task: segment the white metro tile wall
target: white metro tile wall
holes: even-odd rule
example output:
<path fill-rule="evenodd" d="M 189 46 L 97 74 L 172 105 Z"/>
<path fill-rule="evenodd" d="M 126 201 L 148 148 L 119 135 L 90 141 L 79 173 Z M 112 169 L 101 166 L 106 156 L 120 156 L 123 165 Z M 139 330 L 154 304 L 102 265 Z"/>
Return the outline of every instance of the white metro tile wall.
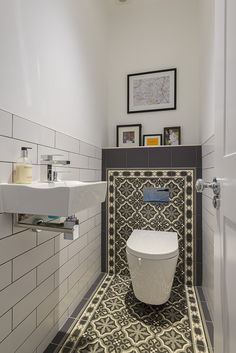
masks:
<path fill-rule="evenodd" d="M 17 160 L 20 156 L 20 151 L 22 146 L 29 147 L 33 149 L 29 151 L 29 156 L 33 164 L 37 164 L 37 145 L 28 142 L 2 136 L 0 136 L 0 162 L 16 162 Z"/>
<path fill-rule="evenodd" d="M 80 141 L 76 139 L 62 133 L 56 132 L 55 143 L 55 147 L 59 149 L 76 153 L 79 153 L 80 151 Z"/>
<path fill-rule="evenodd" d="M 0 182 L 3 183 L 7 182 L 7 183 L 12 181 L 12 163 L 4 163 L 0 162 Z"/>
<path fill-rule="evenodd" d="M 35 233 L 31 231 L 13 227 L 12 215 L 0 214 L 0 352 L 9 353 L 42 353 L 53 337 L 62 326 L 67 318 L 71 314 L 100 273 L 101 251 L 101 205 L 96 205 L 92 208 L 78 213 L 80 224 L 80 237 L 74 241 L 64 240 L 63 234 L 48 232 Z M 40 157 L 44 154 L 61 154 L 56 158 L 72 160 L 68 167 L 58 167 L 58 171 L 64 171 L 58 178 L 88 181 L 101 180 L 101 149 L 61 133 L 37 124 L 18 116 L 0 110 L 0 182 L 11 182 L 14 164 L 20 155 L 20 147 L 25 146 L 31 147 L 30 156 L 33 163 L 33 170 L 34 180 L 39 179 L 40 171 Z"/>
<path fill-rule="evenodd" d="M 5 111 L 1 110 L 0 111 L 0 135 L 7 136 L 11 137 L 12 135 L 12 114 L 9 113 Z"/>
<path fill-rule="evenodd" d="M 202 236 L 203 240 L 203 247 L 202 245 L 203 253 L 203 289 L 208 305 L 211 315 L 212 320 L 214 316 L 213 307 L 214 309 L 214 234 L 216 227 L 216 213 L 214 208 L 212 204 L 212 192 L 206 188 L 203 193 L 202 198 L 203 220 L 202 219 L 203 232 Z M 204 181 L 211 182 L 215 176 L 215 146 L 214 135 L 202 145 L 202 172 Z"/>
<path fill-rule="evenodd" d="M 25 119 L 19 117 L 14 115 L 13 118 L 13 137 L 18 139 L 35 143 L 48 146 L 54 147 L 54 136 L 55 134 L 53 130 L 44 127 L 40 125 Z"/>

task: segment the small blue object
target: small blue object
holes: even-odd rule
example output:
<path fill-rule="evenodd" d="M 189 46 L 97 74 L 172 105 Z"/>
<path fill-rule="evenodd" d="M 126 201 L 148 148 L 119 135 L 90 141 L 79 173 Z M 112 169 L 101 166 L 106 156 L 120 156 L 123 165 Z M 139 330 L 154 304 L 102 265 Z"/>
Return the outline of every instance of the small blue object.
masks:
<path fill-rule="evenodd" d="M 165 203 L 170 201 L 169 198 L 169 189 L 167 188 L 159 188 L 149 187 L 145 187 L 143 190 L 143 201 L 146 202 L 154 202 Z"/>

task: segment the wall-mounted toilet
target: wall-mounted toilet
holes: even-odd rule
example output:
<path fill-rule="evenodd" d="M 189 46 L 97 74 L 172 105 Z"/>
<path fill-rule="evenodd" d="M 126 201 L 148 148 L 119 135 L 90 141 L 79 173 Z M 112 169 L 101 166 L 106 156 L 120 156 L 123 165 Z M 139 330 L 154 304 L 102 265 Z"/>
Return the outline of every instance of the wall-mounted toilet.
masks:
<path fill-rule="evenodd" d="M 134 230 L 128 240 L 126 248 L 128 262 L 134 293 L 137 299 L 147 304 L 158 305 L 165 303 L 169 299 L 173 282 L 175 272 L 179 253 L 178 246 L 178 237 L 176 232 L 164 232 L 144 230 Z"/>

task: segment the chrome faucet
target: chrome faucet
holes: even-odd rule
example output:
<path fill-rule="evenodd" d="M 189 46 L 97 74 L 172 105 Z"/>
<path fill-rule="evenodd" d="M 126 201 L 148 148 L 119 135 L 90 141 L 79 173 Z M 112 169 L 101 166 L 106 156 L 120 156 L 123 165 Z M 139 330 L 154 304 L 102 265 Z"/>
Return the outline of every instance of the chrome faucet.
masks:
<path fill-rule="evenodd" d="M 41 155 L 40 177 L 40 181 L 43 182 L 53 182 L 57 181 L 57 172 L 53 172 L 53 166 L 56 165 L 64 166 L 65 165 L 69 165 L 71 161 L 67 160 L 56 160 L 52 157 L 64 156 L 63 155 L 57 154 L 50 154 L 48 155 Z"/>

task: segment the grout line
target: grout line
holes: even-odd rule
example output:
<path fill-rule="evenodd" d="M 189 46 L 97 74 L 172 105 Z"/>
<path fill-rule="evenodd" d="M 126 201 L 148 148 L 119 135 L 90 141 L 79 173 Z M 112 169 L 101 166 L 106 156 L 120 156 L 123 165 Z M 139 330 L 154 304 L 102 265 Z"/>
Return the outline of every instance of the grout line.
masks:
<path fill-rule="evenodd" d="M 205 154 L 203 155 L 202 153 L 202 159 L 203 159 L 211 154 L 215 155 L 213 154 L 215 154 L 215 150 L 210 150 L 212 151 L 208 152 Z"/>
<path fill-rule="evenodd" d="M 36 310 L 44 301 L 45 300 L 53 293 L 54 289 L 53 289 L 47 296 L 47 297 L 42 300 L 27 316 L 26 318 L 25 318 L 15 326 L 14 330 L 30 315 L 35 311 L 36 311 Z M 12 309 L 24 299 L 36 289 L 40 286 L 36 286 L 35 288 L 26 295 L 12 307 Z M 50 277 L 49 277 L 44 281 L 40 284 L 40 285 L 47 281 Z M 37 326 L 37 320 L 36 322 L 36 328 Z M 50 276 L 53 277 L 53 275 Z M 52 287 L 54 288 L 54 286 Z M 37 316 L 36 317 L 37 319 Z"/>
<path fill-rule="evenodd" d="M 13 324 L 14 317 L 13 316 L 13 307 L 9 310 L 11 310 L 11 330 L 13 330 L 9 333 L 11 334 L 14 329 Z"/>
<path fill-rule="evenodd" d="M 14 122 L 14 118 L 13 114 L 11 114 L 12 116 L 12 127 L 11 131 L 12 129 L 11 134 L 12 139 L 13 138 L 13 134 L 14 128 L 13 126 Z"/>
<path fill-rule="evenodd" d="M 209 136 L 206 140 L 203 141 L 201 145 L 205 145 L 210 139 L 214 139 L 215 137 L 215 133 L 213 133 L 213 134 Z"/>

